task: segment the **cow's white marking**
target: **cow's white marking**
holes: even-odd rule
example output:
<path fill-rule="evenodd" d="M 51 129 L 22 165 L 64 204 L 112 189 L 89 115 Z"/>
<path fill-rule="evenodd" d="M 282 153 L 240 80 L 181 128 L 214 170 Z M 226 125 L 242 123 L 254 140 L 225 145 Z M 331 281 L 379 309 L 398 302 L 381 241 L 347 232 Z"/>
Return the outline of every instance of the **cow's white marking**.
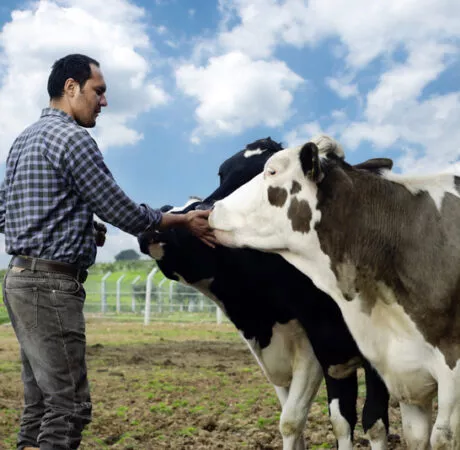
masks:
<path fill-rule="evenodd" d="M 454 171 L 431 175 L 417 176 L 411 176 L 403 175 L 384 170 L 381 175 L 388 180 L 402 185 L 413 194 L 415 195 L 421 192 L 427 192 L 432 198 L 438 210 L 440 211 L 442 206 L 442 202 L 446 194 L 449 193 L 459 198 L 460 196 L 455 186 Z"/>
<path fill-rule="evenodd" d="M 164 243 L 158 242 L 160 243 L 152 243 L 148 245 L 148 249 L 150 256 L 154 259 L 158 261 L 162 260 L 164 256 Z"/>
<path fill-rule="evenodd" d="M 347 449 L 352 450 L 353 448 L 351 438 L 351 430 L 349 425 L 346 419 L 342 416 L 338 399 L 333 399 L 329 406 L 330 410 L 330 417 L 334 433 L 338 442 L 339 449 Z"/>
<path fill-rule="evenodd" d="M 195 196 L 190 196 L 189 199 L 184 205 L 180 206 L 176 206 L 167 211 L 166 213 L 181 212 L 190 205 L 197 202 L 201 202 L 202 200 L 202 198 Z"/>
<path fill-rule="evenodd" d="M 259 149 L 250 150 L 246 150 L 244 153 L 244 157 L 246 158 L 250 158 L 250 157 L 264 153 L 267 149 L 263 149 L 257 148 Z"/>
<path fill-rule="evenodd" d="M 386 450 L 388 446 L 388 442 L 386 428 L 381 418 L 368 430 L 367 436 L 368 435 L 371 445 L 372 450 Z"/>

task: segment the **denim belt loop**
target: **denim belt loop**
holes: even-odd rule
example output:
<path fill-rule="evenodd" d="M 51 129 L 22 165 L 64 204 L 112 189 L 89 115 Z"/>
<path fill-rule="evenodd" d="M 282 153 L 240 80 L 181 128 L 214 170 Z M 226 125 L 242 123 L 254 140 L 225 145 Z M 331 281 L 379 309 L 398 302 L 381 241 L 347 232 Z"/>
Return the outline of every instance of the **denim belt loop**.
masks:
<path fill-rule="evenodd" d="M 31 270 L 33 272 L 35 272 L 35 268 L 36 266 L 37 260 L 36 258 L 32 258 L 31 267 L 30 271 Z"/>

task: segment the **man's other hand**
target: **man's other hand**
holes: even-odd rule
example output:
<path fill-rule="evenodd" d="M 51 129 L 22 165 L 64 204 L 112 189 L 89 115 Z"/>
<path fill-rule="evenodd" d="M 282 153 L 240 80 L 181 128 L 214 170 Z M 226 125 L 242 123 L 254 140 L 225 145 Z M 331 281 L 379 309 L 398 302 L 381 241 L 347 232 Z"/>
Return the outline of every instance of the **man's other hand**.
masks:
<path fill-rule="evenodd" d="M 94 235 L 97 247 L 102 247 L 105 243 L 107 230 L 106 226 L 102 223 L 100 223 L 95 221 L 93 222 L 94 230 Z"/>

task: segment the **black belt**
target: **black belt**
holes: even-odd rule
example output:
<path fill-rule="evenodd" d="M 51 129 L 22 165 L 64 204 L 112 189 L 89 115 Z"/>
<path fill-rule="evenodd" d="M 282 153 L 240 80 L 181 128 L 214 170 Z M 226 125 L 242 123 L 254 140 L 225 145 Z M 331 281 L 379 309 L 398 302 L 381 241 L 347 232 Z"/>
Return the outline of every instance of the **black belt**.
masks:
<path fill-rule="evenodd" d="M 66 263 L 38 258 L 23 256 L 13 256 L 10 263 L 10 267 L 17 267 L 27 269 L 33 271 L 38 271 L 67 274 L 73 277 L 81 283 L 84 283 L 88 275 L 88 271 L 75 264 Z"/>

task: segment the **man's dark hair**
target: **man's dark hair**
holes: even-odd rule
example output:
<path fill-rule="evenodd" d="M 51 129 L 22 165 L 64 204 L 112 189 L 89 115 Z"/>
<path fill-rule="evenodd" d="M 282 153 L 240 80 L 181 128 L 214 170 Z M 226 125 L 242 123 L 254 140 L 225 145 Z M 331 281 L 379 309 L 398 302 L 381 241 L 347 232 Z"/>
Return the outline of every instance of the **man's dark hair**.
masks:
<path fill-rule="evenodd" d="M 91 76 L 91 69 L 90 64 L 100 67 L 99 62 L 85 55 L 79 54 L 70 54 L 58 60 L 53 64 L 51 73 L 48 79 L 48 86 L 47 86 L 50 99 L 57 99 L 62 97 L 65 83 L 68 78 L 71 78 L 78 82 L 81 88 Z"/>

